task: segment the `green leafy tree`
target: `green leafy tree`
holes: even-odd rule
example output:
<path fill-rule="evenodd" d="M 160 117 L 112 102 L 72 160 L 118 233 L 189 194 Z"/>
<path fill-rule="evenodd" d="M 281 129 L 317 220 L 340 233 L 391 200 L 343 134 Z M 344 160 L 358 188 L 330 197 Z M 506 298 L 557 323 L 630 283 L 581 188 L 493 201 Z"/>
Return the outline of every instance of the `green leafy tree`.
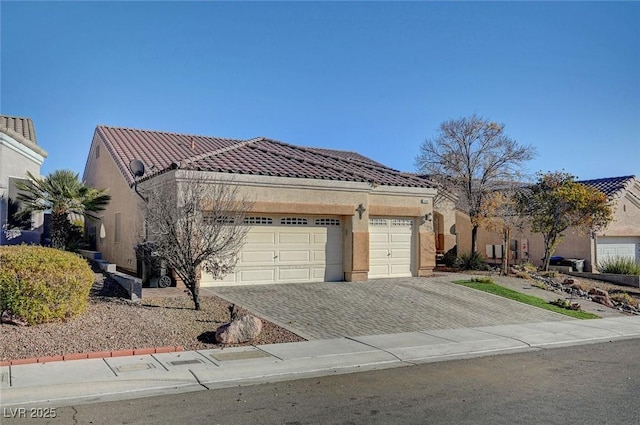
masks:
<path fill-rule="evenodd" d="M 69 214 L 76 214 L 98 220 L 94 213 L 104 210 L 111 198 L 104 189 L 95 189 L 87 186 L 79 180 L 79 175 L 70 170 L 56 170 L 44 178 L 38 178 L 27 171 L 28 178 L 26 182 L 17 183 L 17 187 L 20 191 L 18 198 L 22 204 L 24 214 L 51 211 L 51 239 L 52 247 L 64 250 L 72 234 L 73 226 L 69 219 Z"/>
<path fill-rule="evenodd" d="M 485 197 L 494 191 L 503 187 L 505 183 L 520 180 L 522 176 L 523 164 L 535 156 L 535 149 L 528 145 L 521 145 L 504 133 L 504 125 L 473 115 L 472 116 L 443 122 L 436 136 L 423 142 L 415 162 L 417 169 L 449 191 L 457 195 L 469 214 L 472 225 L 471 239 L 473 252 L 477 252 L 477 235 L 482 204 Z"/>
<path fill-rule="evenodd" d="M 550 259 L 558 245 L 563 239 L 565 231 L 569 228 L 574 228 L 581 232 L 596 231 L 605 227 L 611 222 L 613 211 L 605 194 L 597 189 L 576 182 L 575 177 L 567 173 L 557 172 L 539 173 L 537 182 L 527 190 L 519 191 L 518 196 L 518 209 L 521 215 L 529 218 L 532 232 L 542 234 L 544 241 L 544 270 L 548 270 Z"/>

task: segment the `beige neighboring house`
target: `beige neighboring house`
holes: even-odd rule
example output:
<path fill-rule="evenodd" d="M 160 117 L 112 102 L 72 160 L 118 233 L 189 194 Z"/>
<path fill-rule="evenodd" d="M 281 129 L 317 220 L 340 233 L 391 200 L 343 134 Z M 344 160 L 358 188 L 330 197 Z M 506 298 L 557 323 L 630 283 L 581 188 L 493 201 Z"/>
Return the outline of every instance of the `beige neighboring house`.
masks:
<path fill-rule="evenodd" d="M 570 259 L 584 260 L 583 271 L 595 271 L 598 261 L 608 258 L 623 257 L 640 262 L 640 181 L 634 176 L 617 177 L 578 181 L 580 183 L 597 189 L 606 194 L 614 209 L 613 220 L 606 228 L 594 234 L 573 229 L 568 229 L 563 240 L 552 255 Z M 519 263 L 524 260 L 530 260 L 534 265 L 541 266 L 544 253 L 544 246 L 542 234 L 533 234 L 526 229 L 515 236 L 509 244 L 511 263 Z M 478 233 L 478 251 L 491 261 L 500 263 L 501 255 L 505 255 L 500 236 L 489 232 L 481 228 Z M 464 231 L 470 234 L 470 225 L 468 215 L 459 214 L 460 219 L 458 228 L 467 227 Z M 462 252 L 470 252 L 470 242 L 465 239 Z"/>
<path fill-rule="evenodd" d="M 251 226 L 235 272 L 221 281 L 215 281 L 211 276 L 203 275 L 201 285 L 333 281 L 362 281 L 370 278 L 430 275 L 435 265 L 436 238 L 433 231 L 434 217 L 433 204 L 437 191 L 432 183 L 418 177 L 401 173 L 353 152 L 297 146 L 261 137 L 248 140 L 228 139 L 104 126 L 98 126 L 95 131 L 83 178 L 88 185 L 98 188 L 108 188 L 112 199 L 102 216 L 102 221 L 89 231 L 96 236 L 96 244 L 104 259 L 116 264 L 120 270 L 138 274 L 139 268 L 133 247 L 143 239 L 142 199 L 134 192 L 134 176 L 128 167 L 133 159 L 141 160 L 147 169 L 139 184 L 141 188 L 158 178 L 180 179 L 196 170 L 214 182 L 228 182 L 230 177 L 254 203 L 245 221 Z"/>
<path fill-rule="evenodd" d="M 0 115 L 0 245 L 23 243 L 39 243 L 43 220 L 43 214 L 34 214 L 32 224 L 37 231 L 27 232 L 12 231 L 7 228 L 9 218 L 8 213 L 8 205 L 9 199 L 15 201 L 17 197 L 16 181 L 26 180 L 28 171 L 36 177 L 40 177 L 40 168 L 47 156 L 47 152 L 38 145 L 33 121 L 29 118 Z"/>

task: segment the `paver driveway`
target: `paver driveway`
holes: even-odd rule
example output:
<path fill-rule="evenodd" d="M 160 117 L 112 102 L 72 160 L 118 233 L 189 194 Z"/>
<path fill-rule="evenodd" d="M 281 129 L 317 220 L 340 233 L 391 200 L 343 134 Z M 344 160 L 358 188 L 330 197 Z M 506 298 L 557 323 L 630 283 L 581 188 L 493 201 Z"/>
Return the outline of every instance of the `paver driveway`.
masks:
<path fill-rule="evenodd" d="M 377 279 L 361 282 L 303 283 L 242 286 L 231 286 L 201 289 L 203 295 L 210 292 L 247 309 L 263 318 L 286 328 L 307 339 L 321 339 L 441 329 L 445 329 L 549 321 L 569 320 L 568 317 L 451 283 L 451 281 L 465 277 L 458 274 L 451 276 L 420 278 L 403 278 Z"/>

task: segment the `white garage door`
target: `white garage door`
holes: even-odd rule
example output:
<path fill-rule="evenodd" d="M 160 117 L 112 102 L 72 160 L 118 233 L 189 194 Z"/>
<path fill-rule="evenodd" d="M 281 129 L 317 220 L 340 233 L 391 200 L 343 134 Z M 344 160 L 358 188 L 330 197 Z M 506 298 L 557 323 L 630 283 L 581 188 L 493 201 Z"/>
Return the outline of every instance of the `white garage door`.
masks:
<path fill-rule="evenodd" d="M 370 265 L 369 278 L 386 277 L 403 277 L 412 276 L 411 270 L 412 262 L 413 219 L 409 218 L 390 218 L 374 217 L 369 219 L 370 247 Z"/>
<path fill-rule="evenodd" d="M 232 284 L 257 284 L 299 282 L 343 281 L 341 222 L 339 218 L 315 217 L 279 217 L 269 216 L 267 217 L 247 217 L 246 222 L 252 225 L 240 254 L 235 272 L 227 276 L 222 280 L 214 280 L 210 275 L 204 274 L 201 282 L 201 286 L 208 286 Z"/>
<path fill-rule="evenodd" d="M 640 262 L 640 237 L 599 237 L 597 243 L 597 249 L 598 261 L 619 257 L 628 258 L 634 261 Z"/>

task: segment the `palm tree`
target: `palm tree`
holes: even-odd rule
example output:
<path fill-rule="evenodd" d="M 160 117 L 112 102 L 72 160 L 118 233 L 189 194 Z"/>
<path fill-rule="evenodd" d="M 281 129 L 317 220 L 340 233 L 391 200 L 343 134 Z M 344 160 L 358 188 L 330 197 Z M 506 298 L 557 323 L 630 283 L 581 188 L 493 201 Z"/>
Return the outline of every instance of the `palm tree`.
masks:
<path fill-rule="evenodd" d="M 93 219 L 98 219 L 93 213 L 104 210 L 111 198 L 104 189 L 95 189 L 87 186 L 79 180 L 79 175 L 70 170 L 57 170 L 42 179 L 38 178 L 27 172 L 29 180 L 25 182 L 17 183 L 17 188 L 21 191 L 17 197 L 22 203 L 24 214 L 35 212 L 51 211 L 51 230 L 52 248 L 64 249 L 72 226 L 68 218 L 69 214 L 78 214 Z"/>

